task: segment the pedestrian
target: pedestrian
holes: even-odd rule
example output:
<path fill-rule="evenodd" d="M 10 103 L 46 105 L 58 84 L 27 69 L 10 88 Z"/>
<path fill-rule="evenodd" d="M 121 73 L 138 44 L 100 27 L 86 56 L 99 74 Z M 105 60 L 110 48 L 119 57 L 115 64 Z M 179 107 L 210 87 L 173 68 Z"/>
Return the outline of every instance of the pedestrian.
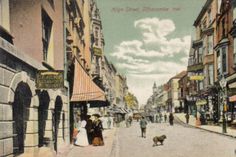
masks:
<path fill-rule="evenodd" d="M 174 118 L 173 113 L 170 113 L 169 118 L 169 122 L 171 126 L 173 126 L 173 122 Z"/>
<path fill-rule="evenodd" d="M 187 112 L 185 116 L 186 120 L 187 125 L 189 122 L 189 114 Z"/>
<path fill-rule="evenodd" d="M 164 116 L 165 124 L 167 120 L 167 117 L 166 112 Z"/>
<path fill-rule="evenodd" d="M 132 123 L 132 118 L 133 117 L 129 116 L 129 124 L 131 127 Z"/>
<path fill-rule="evenodd" d="M 163 116 L 161 112 L 159 116 L 160 120 L 159 120 L 161 124 L 162 122 L 162 118 Z"/>
<path fill-rule="evenodd" d="M 95 119 L 93 123 L 93 140 L 92 142 L 93 146 L 100 146 L 104 145 L 103 135 L 102 134 L 103 128 L 101 120 L 99 119 L 100 115 L 98 114 L 96 114 L 92 115 L 96 118 Z"/>
<path fill-rule="evenodd" d="M 89 114 L 87 117 L 87 123 L 85 127 L 87 132 L 88 140 L 88 141 L 90 145 L 92 144 L 93 136 L 93 130 L 92 126 L 93 128 L 93 123 L 92 118 Z"/>
<path fill-rule="evenodd" d="M 109 130 L 111 127 L 111 119 L 109 115 L 107 119 L 107 124 Z"/>
<path fill-rule="evenodd" d="M 83 146 L 87 146 L 89 145 L 88 140 L 87 133 L 85 128 L 86 124 L 86 122 L 84 119 L 81 123 L 81 127 L 78 129 L 78 133 L 76 137 L 76 140 L 75 145 L 85 147 Z"/>
<path fill-rule="evenodd" d="M 143 116 L 142 119 L 140 121 L 141 134 L 141 138 L 142 137 L 146 138 L 146 130 L 147 122 Z"/>

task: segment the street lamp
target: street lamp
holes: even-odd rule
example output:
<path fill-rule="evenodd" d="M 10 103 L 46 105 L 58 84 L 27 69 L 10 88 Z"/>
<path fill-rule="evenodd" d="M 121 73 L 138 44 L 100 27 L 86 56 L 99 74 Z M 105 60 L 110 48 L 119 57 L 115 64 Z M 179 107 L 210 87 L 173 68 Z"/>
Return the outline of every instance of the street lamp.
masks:
<path fill-rule="evenodd" d="M 222 114 L 223 112 L 222 117 L 222 131 L 223 133 L 227 133 L 226 122 L 225 114 L 226 108 L 226 95 L 227 97 L 226 92 L 226 88 L 227 82 L 225 78 L 224 79 L 224 75 L 219 82 L 222 89 L 222 94 L 223 98 L 222 103 L 223 107 L 223 111 Z"/>

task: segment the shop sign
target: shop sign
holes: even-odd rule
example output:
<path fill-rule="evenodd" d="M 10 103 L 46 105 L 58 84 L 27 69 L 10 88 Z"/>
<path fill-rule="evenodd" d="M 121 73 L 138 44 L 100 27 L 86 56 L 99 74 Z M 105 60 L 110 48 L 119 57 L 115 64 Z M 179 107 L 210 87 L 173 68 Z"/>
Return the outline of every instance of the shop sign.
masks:
<path fill-rule="evenodd" d="M 229 102 L 235 102 L 236 100 L 236 95 L 229 97 Z"/>
<path fill-rule="evenodd" d="M 102 56 L 102 50 L 103 49 L 94 47 L 93 49 L 94 55 L 98 56 Z"/>
<path fill-rule="evenodd" d="M 200 80 L 198 81 L 204 80 L 205 76 L 201 75 L 193 75 L 195 76 L 190 76 L 189 79 L 192 80 Z"/>
<path fill-rule="evenodd" d="M 203 69 L 204 68 L 203 64 L 198 64 L 196 65 L 188 66 L 188 69 L 186 69 L 190 72 L 193 71 L 197 71 Z"/>
<path fill-rule="evenodd" d="M 57 70 L 59 71 L 53 71 L 42 70 L 38 71 L 38 72 L 36 76 L 36 87 L 40 89 L 46 89 L 59 88 L 63 88 L 64 86 L 64 76 L 63 71 Z"/>
<path fill-rule="evenodd" d="M 205 100 L 198 100 L 196 103 L 197 106 L 199 106 L 207 104 L 207 101 Z"/>

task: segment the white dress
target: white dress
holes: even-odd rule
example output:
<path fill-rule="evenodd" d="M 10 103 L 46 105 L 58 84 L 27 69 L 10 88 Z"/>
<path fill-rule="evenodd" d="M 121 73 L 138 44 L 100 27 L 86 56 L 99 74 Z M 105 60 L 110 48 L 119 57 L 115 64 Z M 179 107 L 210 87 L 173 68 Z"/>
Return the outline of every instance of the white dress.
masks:
<path fill-rule="evenodd" d="M 86 121 L 82 121 L 81 126 L 78 130 L 79 131 L 76 137 L 76 140 L 75 145 L 82 146 L 88 146 L 89 145 L 87 135 L 86 128 L 85 130 Z"/>

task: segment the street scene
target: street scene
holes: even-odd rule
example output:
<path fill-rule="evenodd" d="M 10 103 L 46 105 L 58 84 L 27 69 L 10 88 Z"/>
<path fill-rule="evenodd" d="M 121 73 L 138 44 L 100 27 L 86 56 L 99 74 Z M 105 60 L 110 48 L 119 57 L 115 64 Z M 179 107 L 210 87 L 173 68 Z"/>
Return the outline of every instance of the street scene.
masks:
<path fill-rule="evenodd" d="M 0 0 L 0 157 L 93 157 L 152 157 L 156 156 L 169 157 L 236 157 L 236 0 L 96 0 Z"/>
<path fill-rule="evenodd" d="M 78 155 L 86 157 L 86 156 L 97 157 L 120 157 L 118 156 L 127 157 L 131 156 L 140 157 L 145 156 L 152 157 L 156 156 L 173 157 L 184 157 L 190 155 L 194 157 L 207 156 L 223 157 L 221 156 L 234 157 L 235 155 L 235 139 L 231 137 L 224 136 L 209 132 L 209 131 L 198 129 L 185 125 L 183 125 L 179 122 L 175 122 L 174 126 L 170 126 L 169 123 L 149 123 L 147 127 L 147 136 L 145 139 L 141 138 L 139 123 L 135 122 L 130 128 L 122 127 L 118 129 L 108 130 L 104 131 L 105 142 L 106 144 L 103 148 L 91 147 L 90 146 L 85 148 L 77 147 L 73 148 L 71 152 L 67 156 L 78 156 Z M 166 134 L 167 138 L 163 145 L 153 146 L 153 137 L 157 136 L 158 135 Z M 227 148 L 227 151 L 224 149 Z M 191 136 L 196 135 L 198 136 Z"/>

